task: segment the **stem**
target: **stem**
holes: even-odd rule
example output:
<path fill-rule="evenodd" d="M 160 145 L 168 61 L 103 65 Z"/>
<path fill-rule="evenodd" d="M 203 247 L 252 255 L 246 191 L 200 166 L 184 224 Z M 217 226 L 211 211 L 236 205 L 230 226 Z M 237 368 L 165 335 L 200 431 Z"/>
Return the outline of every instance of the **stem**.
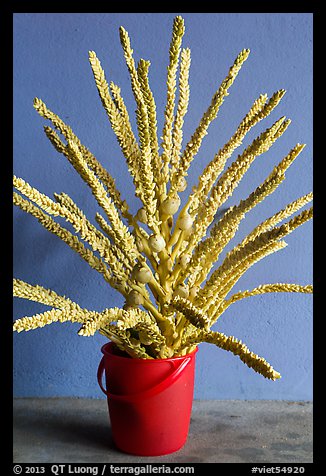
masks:
<path fill-rule="evenodd" d="M 162 214 L 160 218 L 161 222 L 161 233 L 167 244 L 168 240 L 169 242 L 170 236 L 170 231 L 168 223 L 168 219 L 170 216 L 163 213 Z"/>
<path fill-rule="evenodd" d="M 166 293 L 163 287 L 158 283 L 153 275 L 152 274 L 152 279 L 148 284 L 154 295 L 154 291 L 159 296 L 165 299 Z M 158 299 L 157 300 L 158 302 Z"/>
<path fill-rule="evenodd" d="M 171 258 L 173 262 L 175 262 L 174 261 L 181 246 L 184 240 L 184 230 L 180 230 L 181 232 L 179 235 L 177 242 L 175 246 L 171 255 Z"/>
<path fill-rule="evenodd" d="M 178 281 L 179 276 L 180 274 L 183 270 L 182 266 L 178 263 L 177 263 L 172 272 L 169 278 L 169 281 L 172 285 L 172 282 L 174 287 L 182 281 Z"/>
<path fill-rule="evenodd" d="M 176 326 L 176 331 L 178 335 L 178 336 L 173 343 L 172 347 L 175 349 L 178 347 L 181 342 L 181 340 L 187 324 L 187 320 L 186 319 L 182 314 L 181 317 L 179 321 Z"/>
<path fill-rule="evenodd" d="M 175 228 L 175 229 L 170 239 L 170 240 L 167 245 L 167 249 L 170 254 L 172 250 L 172 248 L 177 242 L 181 232 L 181 230 L 176 227 Z"/>
<path fill-rule="evenodd" d="M 133 226 L 138 238 L 140 239 L 143 245 L 144 250 L 144 253 L 149 260 L 155 271 L 157 271 L 157 263 L 150 249 L 146 240 L 142 235 L 139 230 L 139 226 L 136 220 L 134 219 L 132 223 L 132 227 Z M 141 262 L 145 262 L 144 258 L 140 253 L 138 257 Z"/>

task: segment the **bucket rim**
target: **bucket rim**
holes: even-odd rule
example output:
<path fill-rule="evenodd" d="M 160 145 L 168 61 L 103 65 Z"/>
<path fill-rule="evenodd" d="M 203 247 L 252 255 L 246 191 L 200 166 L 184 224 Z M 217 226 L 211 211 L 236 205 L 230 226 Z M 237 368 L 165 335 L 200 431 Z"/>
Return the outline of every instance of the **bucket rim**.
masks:
<path fill-rule="evenodd" d="M 194 357 L 198 350 L 198 346 L 191 352 L 185 355 L 161 359 L 145 359 L 128 357 L 117 355 L 110 351 L 115 346 L 115 342 L 108 342 L 101 347 L 101 352 L 106 356 L 114 357 L 116 359 L 135 363 L 148 364 L 163 362 L 174 362 L 178 361 L 183 360 L 189 357 L 194 358 Z"/>

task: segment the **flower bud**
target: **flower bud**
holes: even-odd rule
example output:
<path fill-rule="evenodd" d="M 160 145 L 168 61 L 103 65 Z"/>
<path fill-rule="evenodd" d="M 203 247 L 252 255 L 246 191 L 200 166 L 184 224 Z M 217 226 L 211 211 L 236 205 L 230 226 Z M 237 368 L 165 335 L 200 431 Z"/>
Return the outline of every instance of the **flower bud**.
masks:
<path fill-rule="evenodd" d="M 148 268 L 137 265 L 136 265 L 133 270 L 132 273 L 132 279 L 134 279 L 139 282 L 145 284 L 151 281 L 151 273 L 149 269 Z"/>
<path fill-rule="evenodd" d="M 162 212 L 167 215 L 174 215 L 178 210 L 180 206 L 181 202 L 180 198 L 177 196 L 173 197 L 175 198 L 166 198 L 161 205 L 161 212 Z"/>
<path fill-rule="evenodd" d="M 136 215 L 136 219 L 141 222 L 145 224 L 147 224 L 147 213 L 145 209 L 144 208 L 140 208 L 137 212 Z"/>
<path fill-rule="evenodd" d="M 188 230 L 192 227 L 193 221 L 191 217 L 188 213 L 186 213 L 181 217 L 180 217 L 177 223 L 179 229 L 184 230 Z"/>
<path fill-rule="evenodd" d="M 158 253 L 164 249 L 166 245 L 164 238 L 160 235 L 157 235 L 153 234 L 149 237 L 148 244 L 151 250 Z"/>
<path fill-rule="evenodd" d="M 187 185 L 187 181 L 186 181 L 185 177 L 181 177 L 177 190 L 180 192 L 182 192 L 186 189 Z"/>
<path fill-rule="evenodd" d="M 179 285 L 178 285 L 173 294 L 173 298 L 174 297 L 180 296 L 179 297 L 187 299 L 189 296 L 189 291 L 186 285 L 181 284 Z"/>
<path fill-rule="evenodd" d="M 135 306 L 142 305 L 143 303 L 143 298 L 141 294 L 137 291 L 135 290 L 131 290 L 127 296 L 126 301 L 127 305 L 131 306 Z"/>
<path fill-rule="evenodd" d="M 179 260 L 179 263 L 183 269 L 185 269 L 187 265 L 190 261 L 191 258 L 189 254 L 185 254 L 181 256 Z"/>

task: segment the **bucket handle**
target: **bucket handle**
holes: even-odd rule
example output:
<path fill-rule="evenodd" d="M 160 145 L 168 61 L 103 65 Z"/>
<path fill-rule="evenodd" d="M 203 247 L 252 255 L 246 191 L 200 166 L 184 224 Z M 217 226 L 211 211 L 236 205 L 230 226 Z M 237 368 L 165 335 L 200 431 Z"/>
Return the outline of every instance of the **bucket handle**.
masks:
<path fill-rule="evenodd" d="M 105 368 L 105 356 L 103 356 L 101 360 L 98 368 L 97 377 L 99 385 L 104 394 L 109 398 L 119 401 L 138 401 L 143 399 L 147 397 L 152 397 L 165 390 L 171 385 L 178 379 L 185 368 L 191 360 L 193 358 L 189 356 L 185 358 L 181 364 L 176 368 L 173 371 L 170 375 L 158 384 L 151 388 L 141 392 L 135 394 L 125 395 L 119 395 L 113 394 L 103 387 L 102 382 L 103 375 Z"/>

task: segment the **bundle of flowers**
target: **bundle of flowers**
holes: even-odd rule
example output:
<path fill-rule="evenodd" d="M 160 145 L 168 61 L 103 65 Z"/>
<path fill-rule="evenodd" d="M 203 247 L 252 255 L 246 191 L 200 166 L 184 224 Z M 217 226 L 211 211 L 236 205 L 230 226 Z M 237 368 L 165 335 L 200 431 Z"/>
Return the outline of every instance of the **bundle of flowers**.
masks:
<path fill-rule="evenodd" d="M 216 220 L 222 207 L 238 185 L 254 161 L 271 147 L 287 130 L 291 120 L 282 117 L 260 134 L 227 166 L 228 161 L 253 127 L 268 116 L 278 105 L 285 93 L 281 88 L 269 98 L 263 93 L 256 99 L 232 136 L 205 167 L 182 207 L 180 194 L 186 190 L 188 169 L 199 150 L 210 125 L 215 119 L 232 85 L 249 55 L 249 50 L 245 49 L 239 53 L 212 99 L 189 141 L 183 146 L 183 124 L 189 101 L 190 49 L 181 46 L 185 29 L 183 19 L 178 15 L 174 20 L 167 72 L 167 94 L 161 143 L 159 144 L 155 101 L 149 83 L 149 62 L 141 58 L 136 66 L 127 30 L 120 27 L 120 38 L 136 104 L 137 136 L 133 130 L 127 109 L 119 87 L 112 82 L 108 83 L 99 59 L 93 51 L 89 52 L 89 59 L 100 98 L 124 156 L 135 187 L 135 195 L 143 204 L 134 216 L 116 186 L 113 177 L 74 133 L 72 129 L 40 99 L 35 98 L 34 107 L 41 116 L 53 124 L 44 128 L 45 134 L 58 152 L 64 155 L 91 190 L 102 212 L 95 215 L 96 227 L 67 193 L 54 194 L 54 200 L 34 188 L 23 179 L 14 176 L 14 204 L 37 219 L 43 227 L 60 238 L 104 278 L 107 283 L 124 296 L 125 303 L 122 309 L 115 307 L 98 312 L 83 308 L 69 299 L 41 286 L 14 279 L 14 296 L 39 302 L 51 307 L 48 311 L 14 321 L 14 330 L 18 332 L 31 330 L 55 322 L 77 322 L 81 324 L 79 335 L 90 336 L 100 332 L 133 358 L 161 359 L 188 354 L 201 342 L 211 343 L 236 355 L 248 366 L 265 377 L 274 380 L 281 376 L 266 360 L 252 352 L 242 341 L 211 328 L 228 307 L 239 300 L 264 293 L 285 292 L 312 293 L 312 285 L 276 283 L 261 285 L 253 289 L 230 294 L 237 282 L 250 267 L 267 256 L 286 247 L 284 237 L 312 218 L 312 208 L 303 209 L 312 199 L 312 192 L 300 197 L 258 225 L 216 265 L 223 250 L 234 237 L 246 214 L 276 190 L 285 178 L 285 172 L 305 147 L 297 143 L 267 176 L 264 182 L 236 205 L 231 207 Z M 56 221 L 55 217 L 63 218 L 74 228 L 73 233 Z"/>

